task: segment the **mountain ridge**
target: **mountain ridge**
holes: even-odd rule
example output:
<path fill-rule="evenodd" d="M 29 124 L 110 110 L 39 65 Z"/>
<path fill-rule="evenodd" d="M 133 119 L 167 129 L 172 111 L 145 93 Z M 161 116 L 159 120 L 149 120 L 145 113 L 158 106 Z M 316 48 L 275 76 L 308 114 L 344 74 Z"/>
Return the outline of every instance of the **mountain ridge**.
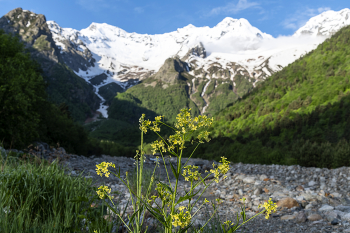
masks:
<path fill-rule="evenodd" d="M 19 35 L 20 38 L 30 52 L 32 57 L 40 63 L 43 70 L 43 75 L 48 85 L 47 90 L 50 100 L 57 104 L 67 103 L 68 107 L 75 121 L 83 121 L 98 107 L 99 101 L 98 97 L 94 94 L 92 85 L 86 82 L 69 69 L 62 59 L 58 49 L 46 22 L 46 17 L 41 14 L 37 14 L 24 10 L 21 8 L 17 8 L 0 18 L 0 29 L 4 29 L 5 33 Z"/>

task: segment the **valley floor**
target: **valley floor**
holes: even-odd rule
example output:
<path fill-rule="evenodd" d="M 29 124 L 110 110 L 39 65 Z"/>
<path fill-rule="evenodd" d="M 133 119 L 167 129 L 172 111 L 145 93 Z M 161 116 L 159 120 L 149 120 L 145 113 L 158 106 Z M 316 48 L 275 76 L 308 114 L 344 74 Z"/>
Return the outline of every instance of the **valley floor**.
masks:
<path fill-rule="evenodd" d="M 249 218 L 259 211 L 258 206 L 270 198 L 279 205 L 278 211 L 267 220 L 261 215 L 245 225 L 236 232 L 341 232 L 350 232 L 350 167 L 344 167 L 333 169 L 308 168 L 297 166 L 239 164 L 230 164 L 230 169 L 228 173 L 228 178 L 217 183 L 213 182 L 208 188 L 200 199 L 214 200 L 219 197 L 224 201 L 218 207 L 218 212 L 222 223 L 228 220 L 234 221 L 237 213 L 242 205 L 240 198 L 246 197 L 246 213 Z M 76 175 L 83 171 L 83 176 L 93 178 L 97 187 L 101 184 L 107 185 L 114 191 L 119 191 L 123 195 L 118 197 L 121 202 L 121 207 L 125 207 L 129 195 L 125 186 L 112 174 L 109 178 L 97 176 L 95 171 L 96 165 L 104 161 L 113 163 L 121 169 L 121 175 L 134 168 L 134 159 L 125 157 L 112 157 L 106 155 L 88 158 L 83 156 L 69 155 L 68 159 L 62 163 L 68 167 L 67 174 Z M 213 162 L 200 159 L 190 159 L 188 164 L 199 166 L 199 170 L 203 175 L 205 170 L 211 168 Z M 195 218 L 195 222 L 197 226 L 205 224 L 203 219 L 208 219 L 205 212 L 201 210 Z M 179 191 L 182 195 L 188 188 L 189 182 L 185 182 L 182 177 L 179 186 Z M 147 156 L 145 167 L 150 169 L 154 168 L 154 156 Z M 164 165 L 159 170 L 160 177 L 166 177 Z M 155 223 L 151 218 L 146 218 L 146 224 L 151 225 Z M 132 209 L 128 208 L 127 212 L 131 213 Z"/>

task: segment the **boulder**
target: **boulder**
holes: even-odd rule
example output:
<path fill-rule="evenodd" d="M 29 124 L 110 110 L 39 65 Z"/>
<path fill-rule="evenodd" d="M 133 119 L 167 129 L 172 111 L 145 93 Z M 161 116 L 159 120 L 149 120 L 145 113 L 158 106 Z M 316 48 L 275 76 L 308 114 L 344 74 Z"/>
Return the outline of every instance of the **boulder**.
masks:
<path fill-rule="evenodd" d="M 285 197 L 287 198 L 284 198 L 278 201 L 277 204 L 278 207 L 285 207 L 291 209 L 289 208 L 295 207 L 299 207 L 299 203 L 294 199 L 289 197 Z"/>
<path fill-rule="evenodd" d="M 316 214 L 312 214 L 308 216 L 308 220 L 311 221 L 317 221 L 322 219 L 322 216 L 318 214 L 314 213 Z"/>

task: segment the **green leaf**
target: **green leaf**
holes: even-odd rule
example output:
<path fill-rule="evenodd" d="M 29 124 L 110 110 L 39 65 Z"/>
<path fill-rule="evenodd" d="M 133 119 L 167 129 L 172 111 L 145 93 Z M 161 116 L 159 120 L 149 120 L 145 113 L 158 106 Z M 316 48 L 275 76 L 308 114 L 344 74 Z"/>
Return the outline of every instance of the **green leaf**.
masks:
<path fill-rule="evenodd" d="M 179 233 L 184 233 L 194 224 L 192 223 L 190 224 L 184 228 L 179 231 Z"/>
<path fill-rule="evenodd" d="M 179 172 L 178 174 L 176 170 L 170 161 L 170 165 L 173 173 L 176 179 L 178 180 L 179 176 Z"/>
<path fill-rule="evenodd" d="M 170 187 L 166 184 L 162 182 L 158 179 L 156 180 L 166 189 L 172 194 L 173 194 L 173 192 L 171 188 L 172 187 Z"/>
<path fill-rule="evenodd" d="M 247 221 L 246 220 L 245 208 L 243 207 L 242 206 L 242 210 L 241 214 L 243 222 Z"/>
<path fill-rule="evenodd" d="M 165 226 L 163 227 L 166 227 L 166 223 L 163 216 L 159 213 L 159 210 L 147 205 L 146 206 L 147 210 L 162 224 Z"/>
<path fill-rule="evenodd" d="M 132 223 L 135 217 L 138 212 L 142 212 L 143 210 L 143 206 L 140 207 L 142 208 L 140 208 L 132 214 L 131 218 L 129 220 L 130 223 Z"/>
<path fill-rule="evenodd" d="M 195 193 L 191 195 L 188 195 L 188 193 L 184 196 L 179 198 L 179 199 L 176 203 L 176 205 L 186 200 L 190 199 L 196 195 L 200 192 L 200 190 Z"/>
<path fill-rule="evenodd" d="M 90 200 L 86 197 L 80 196 L 75 199 L 72 199 L 68 201 L 71 202 L 75 202 L 73 203 L 80 202 L 84 202 L 82 201 L 87 202 Z"/>
<path fill-rule="evenodd" d="M 77 217 L 80 218 L 85 219 L 88 218 L 84 215 L 78 215 Z"/>

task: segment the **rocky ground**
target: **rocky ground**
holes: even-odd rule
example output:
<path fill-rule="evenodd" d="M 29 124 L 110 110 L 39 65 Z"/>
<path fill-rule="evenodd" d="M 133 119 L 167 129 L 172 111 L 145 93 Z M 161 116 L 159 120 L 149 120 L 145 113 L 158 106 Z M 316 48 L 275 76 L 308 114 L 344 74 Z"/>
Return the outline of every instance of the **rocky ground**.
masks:
<path fill-rule="evenodd" d="M 214 200 L 219 197 L 224 201 L 218 207 L 218 213 L 222 222 L 236 219 L 236 215 L 242 205 L 240 198 L 246 197 L 246 213 L 249 218 L 258 212 L 258 205 L 271 198 L 279 206 L 278 211 L 267 220 L 261 215 L 243 226 L 238 232 L 350 232 L 350 167 L 344 167 L 333 169 L 308 168 L 297 166 L 265 165 L 245 164 L 230 164 L 230 169 L 228 173 L 228 178 L 217 183 L 213 182 L 207 189 L 200 199 Z M 64 158 L 62 165 L 67 167 L 67 175 L 77 176 L 80 172 L 85 178 L 92 178 L 96 187 L 104 183 L 113 190 L 121 193 L 115 196 L 115 201 L 119 203 L 118 207 L 124 207 L 130 197 L 124 184 L 112 174 L 109 178 L 98 176 L 95 171 L 96 165 L 104 161 L 113 163 L 120 168 L 124 178 L 126 171 L 132 171 L 135 167 L 133 158 L 121 157 L 112 157 L 107 155 L 87 157 L 75 155 L 67 155 L 62 147 L 55 151 L 53 158 L 57 157 Z M 213 161 L 198 159 L 190 159 L 188 164 L 199 166 L 199 170 L 202 174 L 207 169 L 211 169 Z M 202 225 L 206 217 L 206 212 L 199 211 L 195 219 L 196 226 Z M 184 181 L 182 176 L 179 185 L 179 193 L 183 194 L 189 187 L 189 182 Z M 145 163 L 145 169 L 154 169 L 154 156 L 147 156 Z M 166 174 L 163 163 L 156 172 L 164 181 Z M 146 224 L 152 226 L 155 222 L 152 218 L 146 217 Z M 165 163 L 176 162 L 173 157 Z M 131 213 L 132 209 L 128 208 L 126 213 Z M 170 177 L 173 184 L 175 178 Z"/>

